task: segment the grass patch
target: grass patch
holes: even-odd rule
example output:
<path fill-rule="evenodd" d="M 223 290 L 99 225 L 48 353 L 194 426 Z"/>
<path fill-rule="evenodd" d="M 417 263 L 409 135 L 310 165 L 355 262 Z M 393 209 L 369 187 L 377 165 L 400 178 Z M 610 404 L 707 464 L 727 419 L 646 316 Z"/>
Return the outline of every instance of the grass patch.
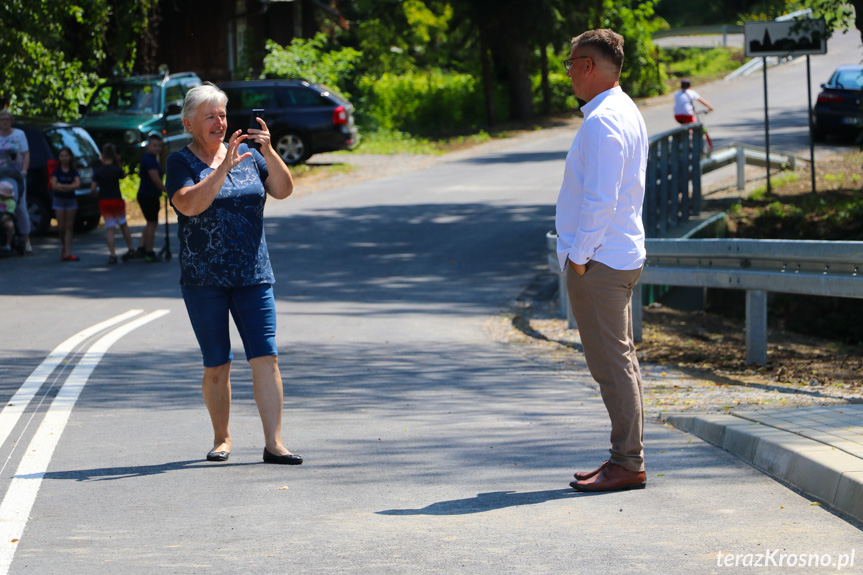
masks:
<path fill-rule="evenodd" d="M 363 137 L 361 146 L 356 149 L 356 153 L 384 155 L 400 154 L 433 155 L 441 155 L 460 148 L 487 142 L 491 140 L 510 137 L 508 132 L 500 132 L 493 135 L 484 130 L 480 130 L 475 133 L 429 138 L 414 135 L 396 130 L 380 130 L 362 131 Z M 348 154 L 352 152 L 343 151 L 338 153 Z"/>
<path fill-rule="evenodd" d="M 794 172 L 786 171 L 775 177 L 771 177 L 770 181 L 772 190 L 775 190 L 784 186 L 799 181 L 799 175 Z M 767 193 L 767 185 L 755 187 L 749 195 L 747 199 L 754 201 L 762 200 Z"/>
<path fill-rule="evenodd" d="M 669 78 L 667 82 L 669 88 L 673 90 L 679 89 L 679 78 L 690 78 L 696 91 L 698 86 L 721 78 L 741 66 L 746 60 L 743 49 L 737 48 L 718 47 L 712 48 L 680 47 L 661 49 L 663 62 L 665 63 Z"/>

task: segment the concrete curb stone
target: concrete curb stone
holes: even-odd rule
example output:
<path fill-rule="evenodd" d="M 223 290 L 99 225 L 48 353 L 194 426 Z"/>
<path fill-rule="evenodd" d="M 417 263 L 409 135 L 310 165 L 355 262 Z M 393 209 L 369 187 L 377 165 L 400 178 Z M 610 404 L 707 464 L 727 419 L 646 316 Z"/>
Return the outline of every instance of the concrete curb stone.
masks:
<path fill-rule="evenodd" d="M 735 455 L 747 463 L 826 505 L 835 511 L 859 523 L 863 523 L 863 460 L 841 449 L 798 434 L 731 414 L 681 414 L 663 413 L 660 418 L 680 430 L 694 435 Z"/>

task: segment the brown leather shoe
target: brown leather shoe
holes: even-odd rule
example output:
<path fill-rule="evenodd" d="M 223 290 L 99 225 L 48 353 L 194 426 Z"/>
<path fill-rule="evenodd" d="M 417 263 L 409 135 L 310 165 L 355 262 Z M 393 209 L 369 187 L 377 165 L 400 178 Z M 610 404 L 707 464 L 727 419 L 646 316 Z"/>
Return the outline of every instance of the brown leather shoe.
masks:
<path fill-rule="evenodd" d="M 644 471 L 638 472 L 628 470 L 614 463 L 607 463 L 594 477 L 584 481 L 571 482 L 570 486 L 576 490 L 582 492 L 599 492 L 620 491 L 645 488 L 646 484 L 646 475 Z"/>
<path fill-rule="evenodd" d="M 595 476 L 609 464 L 610 462 L 607 460 L 602 462 L 600 466 L 596 469 L 592 471 L 586 472 L 577 472 L 574 474 L 574 478 L 579 481 L 583 481 L 591 478 Z"/>

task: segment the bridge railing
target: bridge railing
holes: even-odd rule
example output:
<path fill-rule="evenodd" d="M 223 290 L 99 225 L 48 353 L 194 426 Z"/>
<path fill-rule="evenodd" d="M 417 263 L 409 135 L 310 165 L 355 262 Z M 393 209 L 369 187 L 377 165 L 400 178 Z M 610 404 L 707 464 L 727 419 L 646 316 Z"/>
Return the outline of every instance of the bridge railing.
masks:
<path fill-rule="evenodd" d="M 702 199 L 701 178 L 701 164 L 703 153 L 703 126 L 699 123 L 687 125 L 655 135 L 650 138 L 645 187 L 645 196 L 642 216 L 646 237 L 651 238 L 664 236 L 672 229 L 688 221 L 691 217 L 700 215 Z"/>

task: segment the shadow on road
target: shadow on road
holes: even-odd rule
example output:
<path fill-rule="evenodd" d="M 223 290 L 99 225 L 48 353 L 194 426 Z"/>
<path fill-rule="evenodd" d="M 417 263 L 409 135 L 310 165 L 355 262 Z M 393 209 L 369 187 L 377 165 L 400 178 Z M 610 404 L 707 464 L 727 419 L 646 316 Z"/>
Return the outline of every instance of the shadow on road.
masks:
<path fill-rule="evenodd" d="M 546 232 L 553 227 L 554 205 L 498 205 L 490 203 L 445 204 L 428 203 L 417 205 L 381 205 L 352 208 L 318 209 L 285 216 L 269 216 L 266 220 L 268 245 L 276 277 L 276 297 L 301 302 L 432 302 L 453 304 L 500 303 L 508 296 L 504 287 L 514 286 L 509 281 L 527 279 L 535 272 L 530 263 L 543 264 Z M 65 265 L 46 257 L 17 258 L 3 262 L 1 295 L 31 296 L 56 295 L 86 298 L 180 298 L 178 258 L 156 264 L 132 263 L 109 267 L 103 264 L 104 239 L 92 234 L 76 248 L 84 261 Z M 453 306 L 452 314 L 461 311 Z"/>
<path fill-rule="evenodd" d="M 476 497 L 438 502 L 419 509 L 394 509 L 376 512 L 381 515 L 395 515 L 399 516 L 414 515 L 427 515 L 436 516 L 472 514 L 519 506 L 539 504 L 555 500 L 572 498 L 581 495 L 570 489 L 557 489 L 523 493 L 512 491 L 503 491 L 484 493 L 480 493 Z"/>

